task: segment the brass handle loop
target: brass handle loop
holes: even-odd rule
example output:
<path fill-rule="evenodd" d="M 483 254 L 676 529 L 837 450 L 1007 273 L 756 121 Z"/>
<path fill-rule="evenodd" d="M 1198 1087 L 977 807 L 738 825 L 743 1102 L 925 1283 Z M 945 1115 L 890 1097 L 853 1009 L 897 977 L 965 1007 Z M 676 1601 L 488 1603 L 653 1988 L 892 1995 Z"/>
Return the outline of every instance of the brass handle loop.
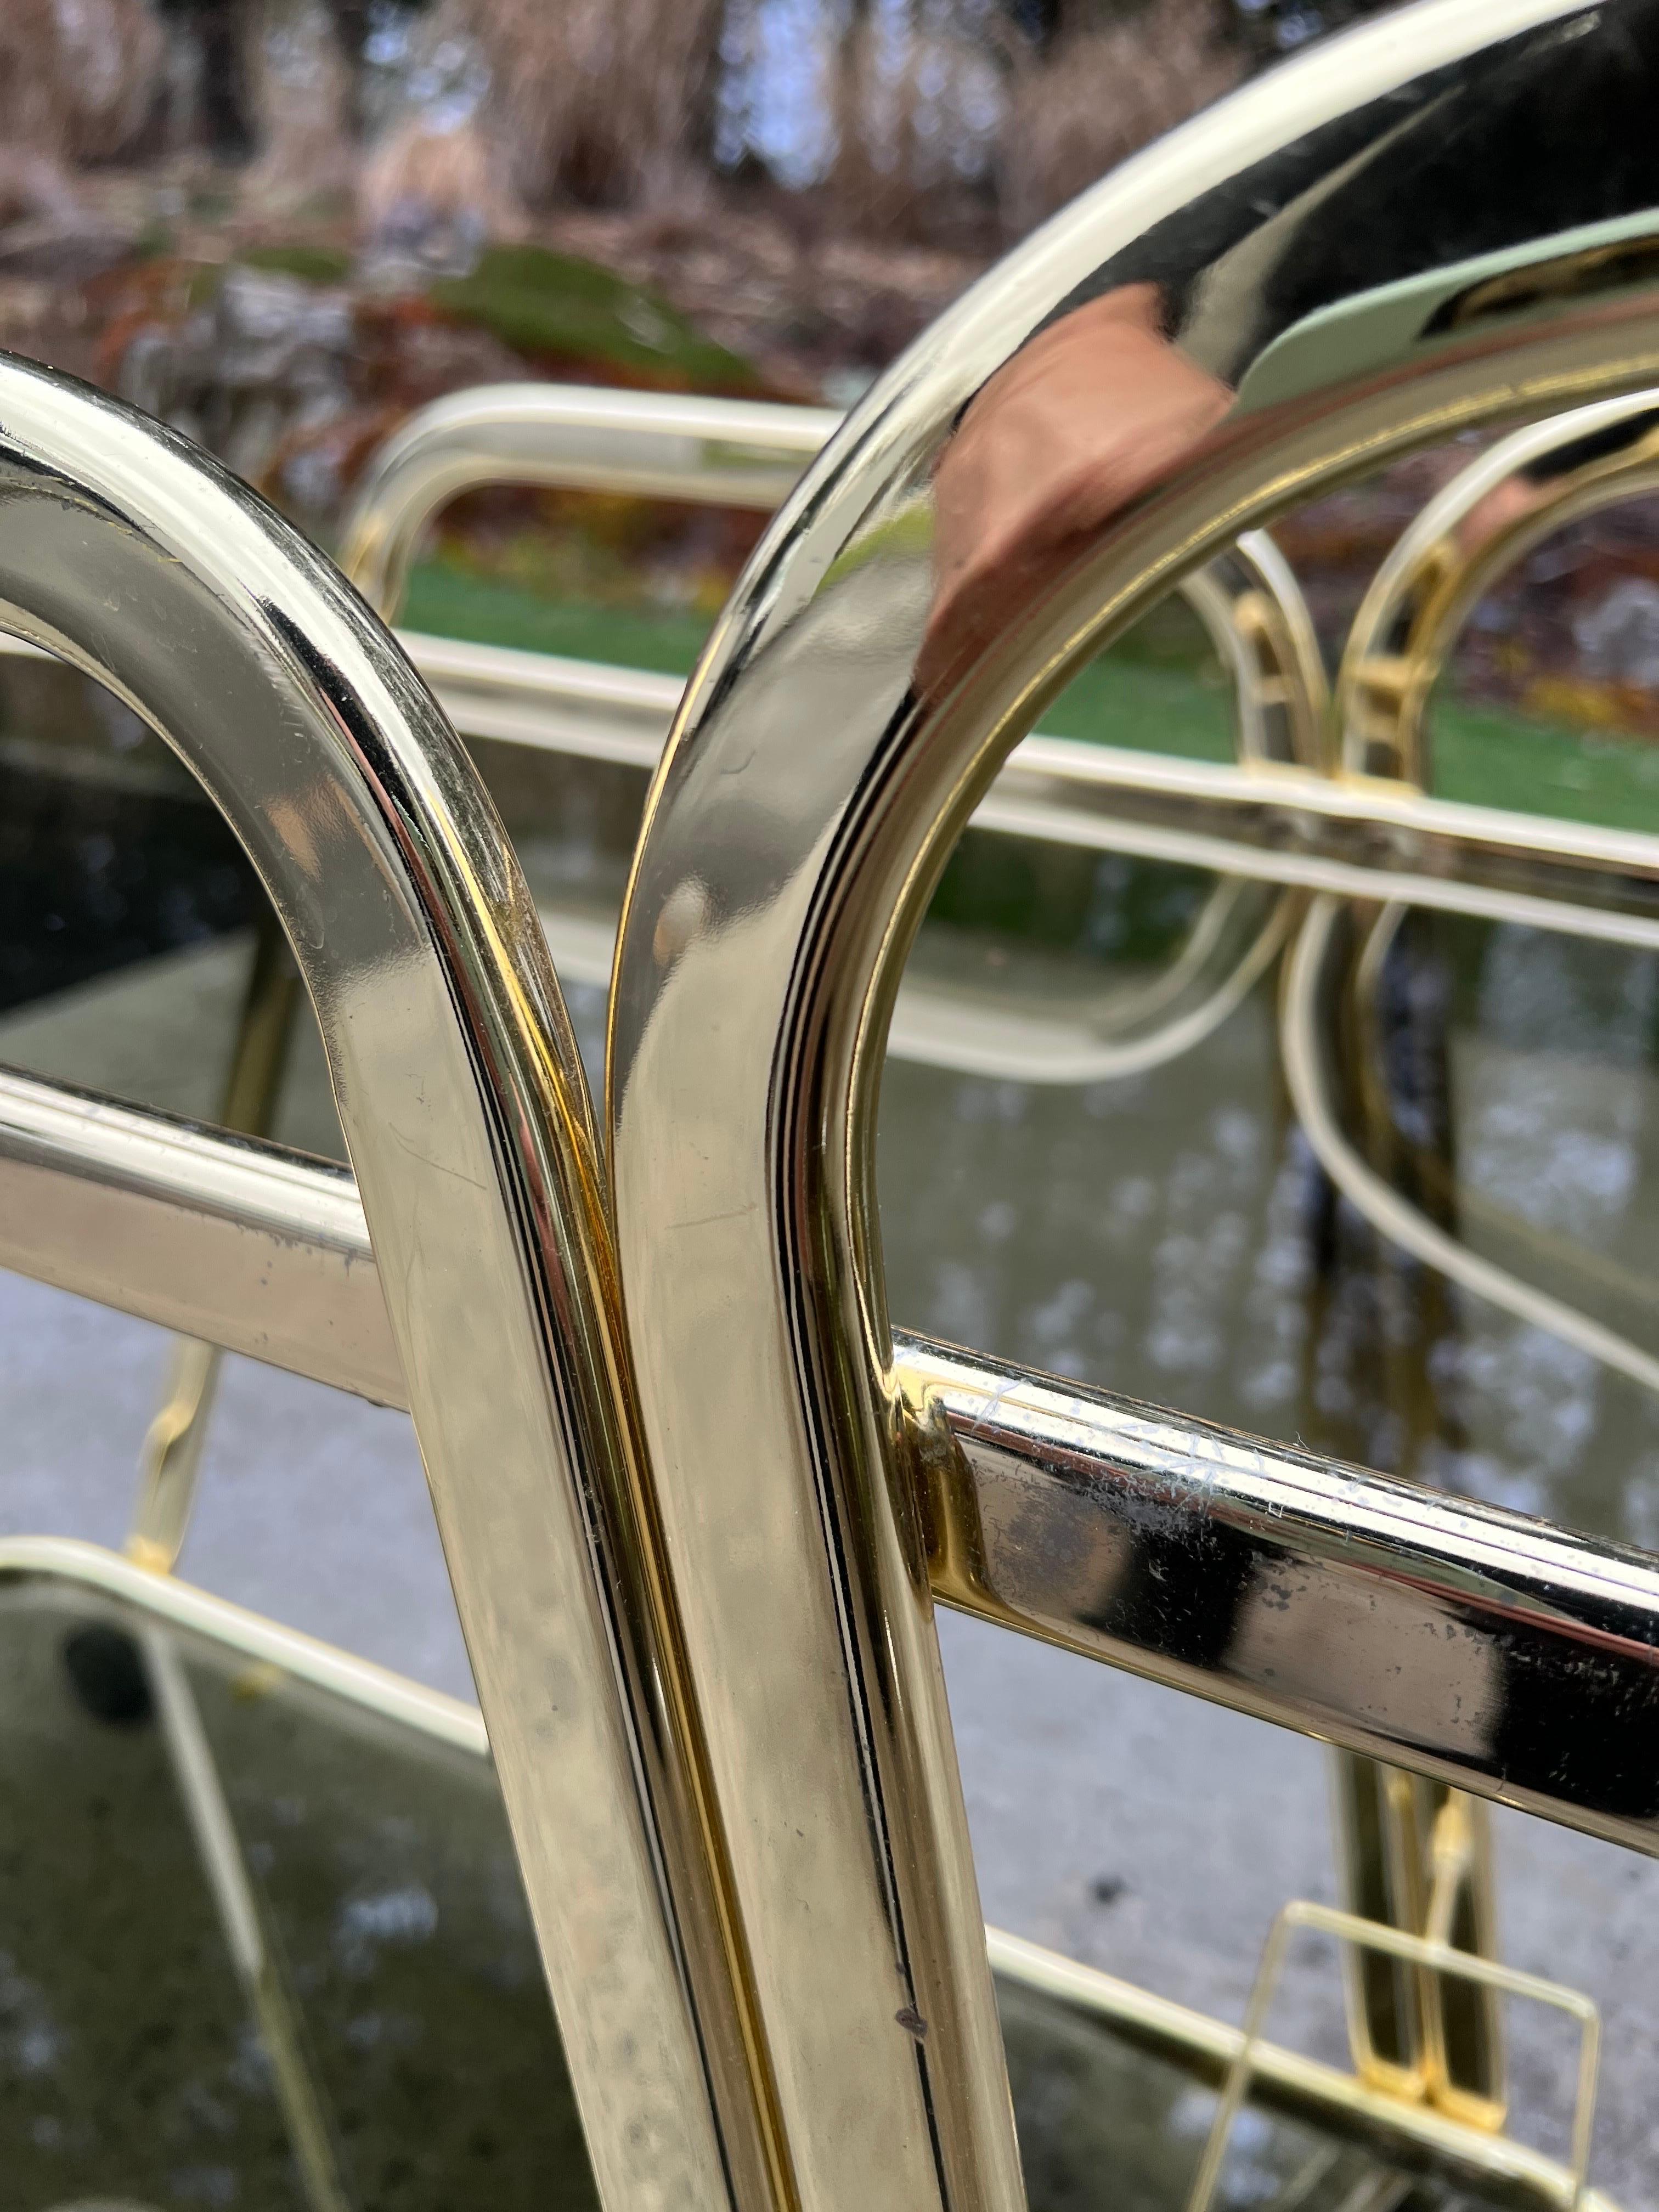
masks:
<path fill-rule="evenodd" d="M 1008 750 L 1088 655 L 1202 562 L 1310 493 L 1463 427 L 1651 383 L 1659 376 L 1659 300 L 1641 254 L 1607 257 L 1601 231 L 1535 239 L 1328 303 L 1276 337 L 1257 290 L 1337 170 L 1385 143 L 1415 78 L 1462 63 L 1478 83 L 1484 52 L 1574 12 L 1548 4 L 1431 3 L 1360 30 L 1255 83 L 1119 170 L 974 289 L 872 392 L 800 484 L 752 561 L 692 682 L 653 787 L 620 934 L 612 999 L 608 1112 L 627 1320 L 715 1790 L 744 1819 L 732 1832 L 732 1893 L 756 1966 L 756 2004 L 802 2203 L 884 2211 L 1017 2204 L 1020 2186 L 927 1585 L 929 1524 L 912 1477 L 920 1444 L 948 1451 L 927 1410 L 905 1405 L 894 1371 L 874 1199 L 873 1145 L 880 1064 L 902 965 L 948 847 Z M 1184 393 L 1208 377 L 1181 441 L 1135 458 L 1140 487 L 1114 507 L 1093 483 L 1048 535 L 1014 541 L 946 636 L 936 616 L 939 471 L 979 410 L 1016 394 L 1042 360 L 1034 342 L 1167 223 L 1232 190 L 1241 203 L 1293 152 L 1314 181 L 1194 284 L 1168 371 Z M 1130 300 L 1142 349 L 1162 342 L 1152 316 Z"/>
<path fill-rule="evenodd" d="M 490 1737 L 600 2189 L 609 2206 L 701 2209 L 723 2203 L 745 2146 L 717 2136 L 707 2083 L 734 2036 L 726 1984 L 667 1621 L 640 1526 L 641 1470 L 592 1118 L 579 1059 L 526 889 L 487 797 L 441 714 L 394 642 L 330 564 L 250 491 L 174 434 L 33 364 L 1 359 L 0 623 L 99 678 L 177 749 L 227 817 L 265 884 L 316 1006 Z"/>
<path fill-rule="evenodd" d="M 1659 486 L 1659 391 L 1639 389 L 1529 425 L 1499 443 L 1458 474 L 1423 509 L 1390 550 L 1363 600 L 1346 642 L 1335 692 L 1343 765 L 1350 773 L 1393 778 L 1425 791 L 1430 783 L 1424 722 L 1429 699 L 1464 623 L 1489 585 L 1551 533 L 1610 504 Z M 1559 459 L 1564 463 L 1534 483 L 1530 472 Z"/>
<path fill-rule="evenodd" d="M 443 506 L 465 491 L 507 482 L 683 500 L 771 512 L 784 502 L 803 468 L 832 434 L 841 418 L 833 410 L 526 383 L 478 386 L 434 402 L 413 416 L 374 454 L 341 525 L 340 565 L 389 622 L 401 603 L 421 535 Z"/>
<path fill-rule="evenodd" d="M 505 383 L 448 396 L 416 412 L 374 455 L 356 491 L 341 530 L 341 564 L 388 622 L 398 612 L 420 538 L 444 505 L 461 493 L 494 484 L 529 483 L 770 511 L 779 507 L 842 418 L 826 410 L 560 386 Z M 1216 884 L 1179 953 L 1146 985 L 1116 985 L 1046 1009 L 973 985 L 911 976 L 900 995 L 889 1047 L 902 1058 L 992 1077 L 1071 1085 L 1141 1073 L 1189 1051 L 1232 1012 L 1277 957 L 1294 918 L 1295 902 L 1236 878 Z M 1242 763 L 1322 767 L 1328 684 L 1310 616 L 1293 574 L 1266 532 L 1252 533 L 1179 584 L 1233 683 L 1237 751 Z M 594 710 L 606 690 L 641 684 L 640 674 L 420 638 L 416 662 L 449 690 L 462 732 L 514 738 L 532 729 L 549 748 L 654 766 L 661 746 L 633 727 L 610 727 Z M 608 976 L 611 947 L 591 914 L 556 910 L 544 915 L 562 973 Z M 557 690 L 564 717 L 548 714 L 544 696 Z M 574 696 L 585 675 L 594 701 Z"/>
<path fill-rule="evenodd" d="M 1337 681 L 1336 709 L 1343 765 L 1350 774 L 1389 778 L 1423 791 L 1431 781 L 1425 720 L 1428 703 L 1463 624 L 1493 579 L 1565 524 L 1659 485 L 1659 391 L 1638 389 L 1525 426 L 1461 471 L 1425 507 L 1384 559 L 1353 622 Z M 1287 1079 L 1311 1147 L 1334 1183 L 1384 1237 L 1490 1304 L 1564 1340 L 1652 1392 L 1659 1392 L 1659 1358 L 1561 1299 L 1537 1290 L 1511 1270 L 1471 1251 L 1370 1168 L 1341 1133 L 1316 1011 L 1324 971 L 1333 967 L 1334 908 L 1323 899 L 1310 912 L 1292 960 L 1281 1006 L 1281 1047 Z M 1387 937 L 1406 908 L 1397 902 L 1381 908 L 1376 927 Z M 1360 1020 L 1369 1031 L 1370 1003 L 1361 1004 Z"/>

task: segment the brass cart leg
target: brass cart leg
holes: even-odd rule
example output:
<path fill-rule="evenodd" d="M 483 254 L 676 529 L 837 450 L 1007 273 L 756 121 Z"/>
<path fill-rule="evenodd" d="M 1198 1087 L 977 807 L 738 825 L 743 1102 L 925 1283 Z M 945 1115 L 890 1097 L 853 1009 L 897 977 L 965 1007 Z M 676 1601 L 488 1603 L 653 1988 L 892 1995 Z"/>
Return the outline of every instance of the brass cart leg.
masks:
<path fill-rule="evenodd" d="M 1346 1909 L 1357 1916 L 1489 1960 L 1496 1957 L 1495 1893 L 1489 1820 L 1483 1802 L 1340 1750 L 1331 1755 L 1340 1893 Z M 1343 1953 L 1350 2040 L 1356 2072 L 1381 2089 L 1411 2099 L 1425 2099 L 1466 2124 L 1494 2131 L 1502 2127 L 1506 2110 L 1501 2010 L 1490 1985 L 1445 1977 L 1386 1953 L 1350 1948 Z"/>
<path fill-rule="evenodd" d="M 1497 1954 L 1494 1881 L 1487 1809 L 1458 1792 L 1345 1752 L 1332 1753 L 1333 1805 L 1342 1903 L 1356 1916 L 1491 1960 Z M 1395 1025 L 1404 1050 L 1387 1051 L 1380 1027 L 1388 1012 L 1384 969 L 1399 942 L 1403 909 L 1354 909 L 1350 953 L 1324 1017 L 1337 1026 L 1342 1048 L 1333 1060 L 1349 1072 L 1346 1111 L 1368 1160 L 1449 1230 L 1455 1227 L 1448 1074 L 1439 1008 L 1407 1000 Z M 1357 2072 L 1388 2094 L 1430 2101 L 1471 2126 L 1498 2130 L 1506 2112 L 1500 2007 L 1495 1990 L 1480 1980 L 1441 1976 L 1392 1952 L 1349 1946 L 1343 1954 L 1352 2055 Z M 1396 1255 L 1379 1243 L 1371 1257 L 1379 1304 L 1380 1394 L 1395 1423 L 1393 1463 L 1400 1474 L 1418 1474 L 1425 1448 L 1443 1428 L 1429 1361 L 1452 1321 L 1446 1284 L 1424 1269 L 1401 1283 Z M 1316 1298 L 1328 1303 L 1337 1239 L 1328 1231 Z"/>
<path fill-rule="evenodd" d="M 138 1563 L 161 1573 L 171 1571 L 182 1545 L 190 1516 L 222 1358 L 218 1346 L 180 1337 L 173 1345 L 162 1404 L 149 1427 L 141 1450 L 139 1486 L 125 1550 Z M 300 979 L 275 918 L 267 911 L 258 925 L 252 963 L 220 1115 L 222 1125 L 243 1135 L 266 1135 L 276 1106 L 302 994 Z"/>

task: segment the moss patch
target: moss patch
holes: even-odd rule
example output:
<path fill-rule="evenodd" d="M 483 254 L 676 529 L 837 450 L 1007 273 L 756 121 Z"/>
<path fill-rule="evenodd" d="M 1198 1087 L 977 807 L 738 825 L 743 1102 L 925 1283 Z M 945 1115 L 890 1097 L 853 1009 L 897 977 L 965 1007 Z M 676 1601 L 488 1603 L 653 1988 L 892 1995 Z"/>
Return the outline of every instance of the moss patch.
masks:
<path fill-rule="evenodd" d="M 310 283 L 323 285 L 342 285 L 351 274 L 351 257 L 343 251 L 317 245 L 291 243 L 248 248 L 239 252 L 235 258 L 246 266 L 269 272 L 288 275 Z"/>
<path fill-rule="evenodd" d="M 664 298 L 596 264 L 532 245 L 490 246 L 469 276 L 435 280 L 428 288 L 432 302 L 453 318 L 481 325 L 516 350 L 567 364 L 590 365 L 664 388 L 744 393 L 758 390 L 761 380 L 750 364 L 704 336 Z"/>

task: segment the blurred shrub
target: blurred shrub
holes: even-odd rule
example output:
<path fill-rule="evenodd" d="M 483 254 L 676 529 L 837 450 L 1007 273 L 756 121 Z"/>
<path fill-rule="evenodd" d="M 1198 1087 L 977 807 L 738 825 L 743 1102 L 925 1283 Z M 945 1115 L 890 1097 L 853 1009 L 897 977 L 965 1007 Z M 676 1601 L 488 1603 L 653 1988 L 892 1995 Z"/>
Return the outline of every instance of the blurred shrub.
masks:
<path fill-rule="evenodd" d="M 528 206 L 563 198 L 593 205 L 617 205 L 684 195 L 706 178 L 707 124 L 719 55 L 721 0 L 439 0 L 431 27 L 435 39 L 469 42 L 488 66 L 489 83 L 479 106 L 479 124 L 507 149 L 509 185 Z"/>
<path fill-rule="evenodd" d="M 0 8 L 0 153 L 16 167 L 26 155 L 40 161 L 79 164 L 112 160 L 127 150 L 150 125 L 162 91 L 166 40 L 149 0 L 4 0 Z"/>
<path fill-rule="evenodd" d="M 1105 27 L 1060 31 L 1045 52 L 1029 46 L 1016 54 L 1000 138 L 999 207 L 1006 235 L 1021 236 L 1130 155 L 1231 88 L 1244 73 L 1244 56 L 1226 33 L 1232 27 L 1212 0 L 1149 0 L 1149 4 Z"/>
<path fill-rule="evenodd" d="M 1125 157 L 1232 86 L 1249 63 L 1233 0 L 726 0 L 718 153 L 728 170 L 760 169 L 817 202 L 820 222 L 879 238 L 1010 237 L 1022 234 Z"/>
<path fill-rule="evenodd" d="M 525 212 L 562 204 L 706 216 L 717 183 L 764 183 L 788 229 L 985 247 L 1030 228 L 1121 160 L 1224 91 L 1270 49 L 1311 34 L 1325 18 L 1293 0 L 0 0 L 0 199 L 11 162 L 13 201 L 39 202 L 58 161 L 66 168 L 182 137 L 229 159 L 252 153 L 244 200 L 290 214 L 356 191 L 370 249 L 459 275 L 486 241 L 522 239 Z M 1375 0 L 1328 0 L 1334 20 Z"/>
<path fill-rule="evenodd" d="M 246 183 L 248 195 L 272 212 L 288 212 L 351 191 L 357 161 L 352 142 L 352 76 L 331 14 L 319 0 L 263 0 L 251 13 L 247 72 L 258 155 Z"/>

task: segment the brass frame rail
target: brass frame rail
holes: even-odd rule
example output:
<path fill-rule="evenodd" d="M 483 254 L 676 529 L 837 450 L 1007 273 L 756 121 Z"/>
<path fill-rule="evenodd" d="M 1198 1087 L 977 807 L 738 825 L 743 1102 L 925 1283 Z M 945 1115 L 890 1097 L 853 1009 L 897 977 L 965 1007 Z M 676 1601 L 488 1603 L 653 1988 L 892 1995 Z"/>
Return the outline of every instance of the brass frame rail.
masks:
<path fill-rule="evenodd" d="M 1506 1739 L 1507 1699 L 1520 1681 L 1567 1701 L 1584 1696 L 1659 1747 L 1659 1561 L 1645 1553 L 1263 1441 L 902 1334 L 894 1340 L 901 1383 L 927 1434 L 930 1407 L 946 1419 L 962 1454 L 924 1454 L 931 1584 L 953 1607 L 1217 1701 L 1659 1856 L 1659 1750 L 1650 1806 L 1635 1809 L 1600 1790 L 1582 1743 L 1544 1731 L 1529 1747 Z M 0 1074 L 0 1266 L 390 1406 L 406 1403 L 367 1229 L 349 1172 L 276 1148 Z M 1156 1606 L 1133 1601 L 1150 1562 L 1172 1595 Z"/>
<path fill-rule="evenodd" d="M 755 554 L 692 680 L 650 797 L 618 941 L 607 1064 L 610 1159 L 623 1294 L 691 1678 L 701 1685 L 717 1791 L 735 1807 L 732 1891 L 754 1948 L 757 2007 L 803 2195 L 811 2203 L 1012 2204 L 1020 2191 L 923 1549 L 939 1532 L 916 1486 L 948 1436 L 912 1406 L 885 1307 L 874 1162 L 880 1070 L 903 964 L 951 843 L 1017 742 L 1092 653 L 1222 546 L 1316 492 L 1468 427 L 1540 413 L 1659 379 L 1654 212 L 1644 207 L 1545 236 L 1522 208 L 1493 247 L 1478 166 L 1407 238 L 1358 222 L 1340 267 L 1299 266 L 1304 232 L 1324 202 L 1405 144 L 1441 194 L 1437 103 L 1510 84 L 1519 41 L 1539 82 L 1573 36 L 1617 35 L 1612 9 L 1431 0 L 1272 72 L 1120 169 L 961 301 L 853 414 Z M 1600 1832 L 1641 1837 L 1650 1815 L 1650 1624 L 1592 1599 L 1571 1638 L 1597 1656 L 1567 1680 L 1536 1664 L 1530 1638 L 1574 1613 L 1579 1540 L 1565 1535 L 1541 1579 L 1518 1527 L 1493 1544 L 1466 1521 L 1449 1559 L 1408 1541 L 1401 1583 L 1451 1575 L 1423 1665 L 1438 1713 L 1391 1714 L 1375 1680 L 1357 1694 L 1409 1765 L 1535 1793 L 1542 1743 Z M 1255 1555 L 1215 1561 L 1181 1543 L 1185 1486 L 1166 1469 L 1085 1616 L 1111 1641 L 1167 1614 L 1176 1589 L 1210 1600 L 1180 1662 L 1226 1678 L 1258 1588 Z M 1397 1572 L 1390 1514 L 1369 1486 L 1306 1521 L 1283 1579 L 1289 1608 L 1322 1583 Z M 1184 1472 L 1220 1458 L 1225 1519 L 1272 1553 L 1273 1522 L 1309 1510 L 1281 1454 L 1189 1451 L 1196 1424 L 1176 1420 Z M 1437 890 L 1539 908 L 1532 824 L 1484 881 Z M 1144 294 L 1176 239 L 1217 238 L 1224 210 L 1236 240 L 1156 304 Z M 1167 327 L 1176 399 L 1131 458 L 1128 424 Z M 1636 1664 L 1629 1709 L 1603 1703 L 1599 1668 L 1616 1646 Z M 1334 1679 L 1356 1625 L 1339 1607 L 1318 1623 Z M 1595 912 L 1589 922 L 1651 932 L 1652 915 Z M 1598 852 L 1586 871 L 1612 899 L 1625 887 Z M 1475 1695 L 1478 1746 L 1447 1733 Z M 1313 1497 L 1348 1477 L 1312 1468 Z M 1654 1567 L 1621 1554 L 1613 1580 Z"/>
<path fill-rule="evenodd" d="M 1274 744 L 1265 729 L 1263 667 L 1223 617 L 1226 597 L 1200 573 L 1191 580 L 1193 602 L 1234 672 L 1243 714 L 1239 763 L 1206 764 L 1037 733 L 1019 742 L 971 819 L 981 830 L 1191 866 L 1245 883 L 1376 901 L 1395 900 L 1637 945 L 1659 946 L 1659 836 L 1609 831 L 1435 799 L 1407 784 L 1322 763 L 1316 733 L 1297 723 Z M 524 384 L 466 391 L 421 410 L 372 461 L 343 528 L 342 558 L 363 590 L 390 615 L 422 531 L 448 499 L 503 480 L 631 492 L 771 511 L 842 420 L 829 410 Z M 1120 1036 L 1109 1016 L 1101 1034 L 1073 1006 L 1040 1012 L 975 990 L 942 991 L 915 977 L 902 983 L 888 1041 L 896 1056 L 966 1071 L 1065 1085 L 1139 1071 L 1183 1052 L 1238 1002 L 1279 949 L 1285 919 L 1273 917 L 1218 976 L 1207 966 L 1172 1018 L 1166 1006 L 1151 1032 Z M 399 639 L 462 736 L 654 770 L 684 687 L 668 676 L 404 631 Z M 1274 648 L 1318 714 L 1323 683 L 1296 585 L 1267 538 L 1258 533 L 1245 544 L 1246 568 L 1234 589 L 1262 597 L 1285 635 Z M 543 915 L 561 975 L 598 984 L 609 977 L 611 933 L 587 913 L 550 906 Z M 1627 398 L 1582 411 L 1586 423 L 1625 416 L 1643 403 Z M 1510 441 L 1520 459 L 1552 442 L 1547 424 Z M 1357 656 L 1344 667 L 1343 699 L 1355 697 Z M 33 651 L 23 641 L 0 635 L 0 653 Z M 1393 585 L 1399 556 L 1378 582 Z M 1490 458 L 1469 476 L 1494 475 Z"/>
<path fill-rule="evenodd" d="M 975 826 L 1046 842 L 1170 862 L 1270 884 L 1380 903 L 1395 901 L 1640 947 L 1659 947 L 1659 837 L 1434 798 L 1396 782 L 1277 764 L 1211 765 L 1036 733 L 1018 742 L 970 817 Z M 671 678 L 403 632 L 398 637 L 460 735 L 655 769 L 683 688 Z M 16 650 L 16 641 L 0 635 L 0 653 Z"/>
<path fill-rule="evenodd" d="M 774 511 L 842 418 L 823 410 L 526 383 L 484 386 L 453 394 L 416 413 L 371 459 L 342 526 L 342 563 L 386 620 L 395 615 L 421 536 L 442 506 L 466 491 L 507 482 L 626 493 Z M 1249 876 L 1215 884 L 1182 949 L 1147 985 L 1119 984 L 1042 1003 L 973 984 L 951 988 L 914 975 L 904 983 L 889 1044 L 898 1057 L 967 1073 L 1060 1084 L 1096 1081 L 1138 1073 L 1184 1054 L 1228 1017 L 1273 963 L 1295 917 L 1285 896 L 1267 900 Z M 678 680 L 639 671 L 404 632 L 400 639 L 459 732 L 466 737 L 653 770 L 684 688 Z M 1327 687 L 1311 623 L 1292 574 L 1265 533 L 1250 533 L 1182 588 L 1232 678 L 1241 763 L 1319 764 Z M 599 985 L 609 981 L 615 929 L 586 908 L 553 904 L 541 913 L 561 977 Z M 30 649 L 0 635 L 0 652 Z"/>
<path fill-rule="evenodd" d="M 453 394 L 415 414 L 371 460 L 341 526 L 342 564 L 389 621 L 398 611 L 418 541 L 441 507 L 463 490 L 507 482 L 641 494 L 766 511 L 777 507 L 842 418 L 820 410 L 544 385 L 501 385 Z M 1052 1082 L 1085 1082 L 1137 1073 L 1183 1054 L 1227 1018 L 1271 964 L 1295 917 L 1284 896 L 1266 904 L 1249 879 L 1217 883 L 1181 951 L 1149 985 L 1110 987 L 1043 1006 L 975 984 L 952 989 L 913 974 L 903 985 L 889 1042 L 896 1056 L 965 1072 Z M 635 672 L 417 637 L 405 639 L 462 733 L 654 769 L 682 686 Z M 1322 763 L 1328 688 L 1312 623 L 1294 576 L 1268 537 L 1248 534 L 1180 586 L 1233 681 L 1237 750 L 1243 763 Z M 607 982 L 611 950 L 586 912 L 552 907 L 543 916 L 562 974 Z"/>
<path fill-rule="evenodd" d="M 374 605 L 390 616 L 400 603 L 420 537 L 441 507 L 467 490 L 507 483 L 628 494 L 771 513 L 785 506 L 804 469 L 837 429 L 842 417 L 833 410 L 526 382 L 477 387 L 450 395 L 419 410 L 376 452 L 357 486 L 340 536 L 339 564 Z"/>
<path fill-rule="evenodd" d="M 1149 230 L 1201 199 L 1310 148 L 1334 183 L 1332 124 L 1396 143 L 1400 94 L 1529 33 L 1595 29 L 1597 15 L 1556 0 L 1430 0 L 1277 70 L 1121 169 L 967 296 L 855 412 L 784 506 L 692 679 L 653 787 L 618 942 L 611 1026 L 608 1195 L 573 1044 L 520 877 L 473 775 L 407 666 L 314 552 L 183 444 L 44 373 L 0 364 L 3 620 L 113 684 L 190 758 L 264 871 L 318 1008 L 374 1238 L 395 1354 L 407 1383 L 602 2193 L 612 2212 L 739 2203 L 749 2211 L 1011 2212 L 1023 2190 L 932 1611 L 933 1585 L 993 1619 L 1651 1851 L 1659 1564 L 1646 1555 L 891 1336 L 874 1216 L 875 1097 L 902 962 L 947 849 L 1013 744 L 1098 646 L 1206 560 L 1312 491 L 1457 429 L 1659 380 L 1659 299 L 1650 210 L 1505 248 L 1321 307 L 1271 341 L 1261 289 L 1297 230 L 1273 218 L 1194 292 L 1184 357 L 1235 399 L 1137 498 L 1000 578 L 994 618 L 937 654 L 930 506 L 957 431 L 1014 355 Z M 207 1336 L 301 1364 L 308 1329 L 336 1375 L 375 1334 L 337 1176 L 313 1187 L 332 1235 L 314 1252 L 259 1177 L 260 1150 L 185 1132 L 149 1180 L 132 1117 L 30 1097 L 22 1085 L 0 1148 L 0 1180 L 48 1277 Z M 1535 919 L 1632 944 L 1654 941 L 1650 841 L 1606 839 L 1404 802 L 1303 776 L 1290 805 L 1340 837 L 1261 879 Z M 1038 768 L 1022 823 L 1082 818 L 1091 843 L 1126 834 L 1097 757 L 1081 811 Z M 76 1247 L 42 1255 L 40 1206 L 79 1183 Z M 1176 858 L 1206 846 L 1158 817 L 1170 781 L 1132 833 Z M 1261 769 L 1243 814 L 1259 830 L 1287 786 Z M 122 1281 L 100 1243 L 104 1205 L 125 1223 Z M 204 1266 L 186 1312 L 173 1271 L 197 1243 Z M 167 1221 L 163 1281 L 134 1224 Z M 211 1166 L 214 1197 L 173 1201 Z"/>
<path fill-rule="evenodd" d="M 470 761 L 392 641 L 314 547 L 186 441 L 36 366 L 0 358 L 0 623 L 102 681 L 171 743 L 198 775 L 260 871 L 313 1000 L 386 1288 L 392 1359 L 404 1376 L 596 2177 L 607 2202 L 649 2212 L 725 2202 L 755 2169 L 738 1998 L 720 1935 L 719 1873 L 705 1846 L 696 1737 L 688 1730 L 672 1616 L 641 1524 L 641 1458 L 591 1109 L 579 1056 L 526 885 Z"/>

